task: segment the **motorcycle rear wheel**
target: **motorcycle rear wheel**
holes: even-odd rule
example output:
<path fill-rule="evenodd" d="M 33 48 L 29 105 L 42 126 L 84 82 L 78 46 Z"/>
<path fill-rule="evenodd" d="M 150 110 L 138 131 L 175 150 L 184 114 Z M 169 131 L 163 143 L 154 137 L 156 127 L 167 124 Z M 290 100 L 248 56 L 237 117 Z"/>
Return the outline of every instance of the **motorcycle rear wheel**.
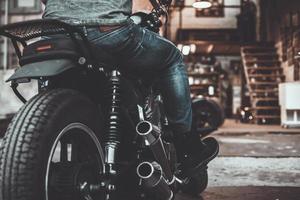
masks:
<path fill-rule="evenodd" d="M 82 94 L 74 90 L 62 89 L 55 89 L 37 95 L 24 105 L 11 122 L 4 138 L 0 151 L 0 199 L 11 200 L 74 200 L 85 200 L 77 187 L 86 182 L 95 183 L 99 181 L 99 175 L 103 168 L 103 154 L 100 141 L 103 134 L 103 117 L 100 111 L 95 104 Z M 104 199 L 101 194 L 94 197 L 98 199 Z"/>

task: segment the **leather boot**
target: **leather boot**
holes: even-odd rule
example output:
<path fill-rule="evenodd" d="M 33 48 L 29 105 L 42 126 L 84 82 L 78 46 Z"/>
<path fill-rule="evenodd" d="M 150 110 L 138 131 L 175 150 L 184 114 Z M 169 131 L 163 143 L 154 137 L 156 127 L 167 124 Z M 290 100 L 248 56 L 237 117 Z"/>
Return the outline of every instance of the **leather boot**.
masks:
<path fill-rule="evenodd" d="M 191 176 L 196 173 L 202 169 L 213 159 L 217 156 L 219 151 L 219 147 L 218 143 L 216 139 L 211 137 L 207 138 L 202 141 L 197 134 L 176 134 L 174 142 L 176 149 L 179 161 L 182 165 L 181 166 L 184 176 Z"/>

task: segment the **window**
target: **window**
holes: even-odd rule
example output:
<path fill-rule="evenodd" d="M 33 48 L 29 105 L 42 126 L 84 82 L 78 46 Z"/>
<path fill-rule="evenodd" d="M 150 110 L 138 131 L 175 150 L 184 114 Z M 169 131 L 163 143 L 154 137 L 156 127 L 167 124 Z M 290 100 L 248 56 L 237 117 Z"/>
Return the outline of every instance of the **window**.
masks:
<path fill-rule="evenodd" d="M 5 7 L 5 1 L 1 0 L 0 1 L 0 11 L 3 12 Z M 0 15 L 2 14 L 1 12 Z"/>
<path fill-rule="evenodd" d="M 205 9 L 197 9 L 196 12 L 196 17 L 224 17 L 224 0 L 208 0 L 212 3 L 212 7 Z"/>
<path fill-rule="evenodd" d="M 41 12 L 41 1 L 39 0 L 9 0 L 10 6 L 10 12 L 13 13 L 20 14 L 18 13 L 25 14 L 29 13 L 27 14 L 37 13 Z"/>

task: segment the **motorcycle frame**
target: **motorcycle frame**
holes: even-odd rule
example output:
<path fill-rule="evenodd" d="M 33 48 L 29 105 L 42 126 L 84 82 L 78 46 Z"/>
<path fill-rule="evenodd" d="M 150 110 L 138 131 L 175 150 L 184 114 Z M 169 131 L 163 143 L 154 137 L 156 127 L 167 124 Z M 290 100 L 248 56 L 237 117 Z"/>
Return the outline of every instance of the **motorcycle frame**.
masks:
<path fill-rule="evenodd" d="M 93 57 L 93 53 L 85 34 L 82 30 L 77 27 L 71 26 L 62 22 L 55 20 L 35 20 L 27 22 L 22 22 L 14 24 L 7 25 L 1 28 L 0 29 L 0 34 L 10 38 L 12 42 L 16 52 L 19 59 L 22 57 L 21 48 L 25 48 L 28 44 L 27 42 L 32 39 L 45 36 L 49 36 L 59 34 L 68 34 L 77 47 L 81 54 L 87 58 L 87 63 L 81 72 L 89 73 L 91 70 L 93 75 L 95 71 L 99 72 L 94 76 L 98 76 L 87 82 L 83 86 L 71 80 L 74 79 L 74 72 L 75 76 L 82 77 L 78 71 L 71 70 L 70 72 L 62 73 L 56 75 L 51 77 L 40 77 L 39 81 L 40 85 L 39 86 L 43 86 L 44 82 L 49 80 L 50 85 L 45 86 L 46 89 L 56 88 L 62 85 L 66 88 L 76 89 L 88 93 L 88 95 L 92 100 L 101 105 L 104 102 L 99 102 L 101 95 L 103 98 L 104 92 L 104 88 L 103 88 L 96 92 L 94 91 L 86 91 L 90 88 L 96 84 L 104 85 L 102 81 L 107 81 L 110 77 L 115 76 L 116 70 L 109 70 L 114 73 L 108 75 L 104 70 L 102 71 L 93 67 L 98 65 Z M 18 36 L 13 34 L 13 29 L 21 27 L 27 28 L 26 27 L 36 26 L 43 27 L 43 22 L 47 25 L 53 25 L 60 30 L 58 30 L 47 32 L 43 32 L 41 29 L 38 33 L 26 34 L 24 36 L 20 35 Z M 21 95 L 17 89 L 18 85 L 18 80 L 12 80 L 12 88 L 16 95 L 21 101 L 26 102 L 25 98 Z M 139 159 L 140 155 L 137 155 L 135 162 L 139 162 L 142 160 Z M 109 170 L 107 175 L 113 175 L 113 170 L 107 169 Z M 99 73 L 104 77 L 107 77 L 99 81 Z M 84 46 L 80 45 L 79 40 L 80 38 L 83 42 Z M 138 102 L 141 104 L 135 104 L 144 106 L 144 102 Z M 125 117 L 130 120 L 130 115 Z M 23 46 L 21 47 L 19 46 L 19 42 Z M 40 87 L 40 91 L 44 88 Z M 32 79 L 29 76 L 28 79 Z M 109 193 L 113 191 L 107 191 Z"/>

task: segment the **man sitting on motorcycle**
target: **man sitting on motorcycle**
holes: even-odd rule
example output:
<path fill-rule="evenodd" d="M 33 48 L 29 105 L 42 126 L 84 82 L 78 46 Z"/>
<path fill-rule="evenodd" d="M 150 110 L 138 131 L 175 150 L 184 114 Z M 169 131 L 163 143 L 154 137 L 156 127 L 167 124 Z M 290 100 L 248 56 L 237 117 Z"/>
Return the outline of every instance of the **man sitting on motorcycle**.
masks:
<path fill-rule="evenodd" d="M 120 67 L 123 71 L 134 72 L 145 78 L 154 77 L 159 78 L 160 88 L 164 101 L 166 113 L 176 139 L 175 144 L 180 160 L 187 165 L 187 168 L 194 168 L 205 164 L 216 156 L 218 149 L 216 140 L 213 146 L 204 144 L 196 134 L 191 134 L 192 114 L 190 91 L 186 68 L 183 60 L 183 56 L 173 43 L 157 34 L 137 25 L 129 18 L 132 13 L 132 0 L 42 0 L 46 5 L 43 17 L 49 19 L 57 19 L 73 25 L 85 27 L 87 38 L 93 44 L 105 50 L 123 63 Z"/>

